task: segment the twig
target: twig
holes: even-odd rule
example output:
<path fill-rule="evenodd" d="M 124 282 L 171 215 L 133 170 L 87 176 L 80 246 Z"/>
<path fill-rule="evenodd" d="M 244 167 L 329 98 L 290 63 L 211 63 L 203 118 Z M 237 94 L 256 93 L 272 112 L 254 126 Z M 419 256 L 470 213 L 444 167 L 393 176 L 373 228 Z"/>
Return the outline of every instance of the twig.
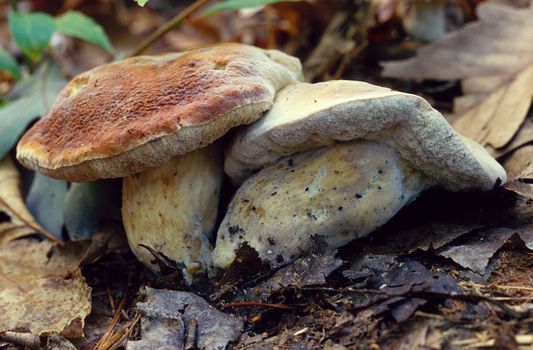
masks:
<path fill-rule="evenodd" d="M 36 350 L 41 349 L 40 340 L 38 336 L 27 333 L 20 333 L 8 331 L 4 332 L 0 332 L 0 342 L 6 342 L 21 346 L 26 349 Z"/>
<path fill-rule="evenodd" d="M 405 293 L 397 294 L 384 290 L 362 289 L 356 289 L 349 287 L 339 289 L 331 288 L 313 288 L 315 287 L 308 288 L 304 287 L 300 289 L 303 291 L 309 290 L 307 291 L 340 292 L 369 293 L 382 295 L 388 297 L 395 297 L 395 296 L 407 298 L 438 299 L 451 299 L 468 302 L 476 303 L 484 301 L 492 303 L 509 316 L 516 319 L 520 319 L 524 316 L 503 303 L 493 298 L 474 294 L 458 294 L 454 293 L 450 294 L 428 291 L 409 291 Z"/>
<path fill-rule="evenodd" d="M 128 57 L 136 56 L 140 54 L 146 50 L 151 45 L 158 40 L 165 34 L 181 23 L 182 21 L 207 3 L 210 0 L 197 0 L 174 17 L 167 22 L 138 45 L 132 52 Z"/>
<path fill-rule="evenodd" d="M 60 246 L 64 246 L 65 243 L 43 228 L 36 225 L 27 220 L 22 216 L 13 208 L 6 202 L 0 198 L 0 204 L 2 204 L 5 208 L 11 212 L 20 220 L 27 226 L 36 232 L 36 233 L 41 235 L 47 238 Z"/>
<path fill-rule="evenodd" d="M 428 313 L 420 311 L 416 311 L 414 315 L 426 318 L 440 320 L 446 320 L 446 318 L 444 316 L 437 314 Z"/>
<path fill-rule="evenodd" d="M 519 290 L 529 291 L 533 291 L 533 287 L 522 286 L 504 285 L 491 284 L 485 285 L 480 284 L 471 282 L 466 283 L 476 287 L 487 289 L 491 289 L 493 288 L 506 290 L 510 289 Z"/>
<path fill-rule="evenodd" d="M 241 302 L 236 302 L 225 305 L 226 308 L 241 308 L 248 307 L 252 308 L 255 307 L 260 308 L 281 309 L 294 309 L 295 307 L 291 305 L 283 304 L 272 304 L 257 302 L 247 301 L 243 301 Z"/>
<path fill-rule="evenodd" d="M 112 337 L 112 332 L 119 320 L 124 306 L 127 298 L 127 290 L 126 290 L 120 302 L 115 311 L 114 316 L 111 322 L 106 329 L 102 337 L 98 342 L 93 349 L 94 350 L 100 350 L 110 337 Z"/>
<path fill-rule="evenodd" d="M 117 349 L 120 345 L 131 333 L 135 326 L 140 320 L 141 317 L 139 313 L 135 318 L 125 325 L 105 342 L 102 346 L 102 348 L 108 350 L 112 350 Z"/>

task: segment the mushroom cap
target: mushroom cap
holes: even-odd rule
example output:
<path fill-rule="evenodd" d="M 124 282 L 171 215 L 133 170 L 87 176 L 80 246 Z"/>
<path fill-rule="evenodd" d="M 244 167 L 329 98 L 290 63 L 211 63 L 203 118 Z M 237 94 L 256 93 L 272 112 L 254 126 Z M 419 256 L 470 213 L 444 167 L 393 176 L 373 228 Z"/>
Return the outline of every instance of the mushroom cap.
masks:
<path fill-rule="evenodd" d="M 274 268 L 293 260 L 302 253 L 310 251 L 313 245 L 313 237 L 320 236 L 330 247 L 339 247 L 367 234 L 384 224 L 403 207 L 415 199 L 417 195 L 430 185 L 421 173 L 410 168 L 394 149 L 381 143 L 359 140 L 334 145 L 304 152 L 285 158 L 251 176 L 241 185 L 230 203 L 226 214 L 218 230 L 216 246 L 213 252 L 213 262 L 216 267 L 227 268 L 239 255 L 240 248 L 245 245 L 254 249 L 262 261 L 266 261 Z"/>
<path fill-rule="evenodd" d="M 34 125 L 21 139 L 17 148 L 17 157 L 23 165 L 51 177 L 81 182 L 104 178 L 121 177 L 160 165 L 170 158 L 205 146 L 223 135 L 232 127 L 253 122 L 271 107 L 276 90 L 301 78 L 301 67 L 298 59 L 274 50 L 265 50 L 241 44 L 224 44 L 186 52 L 155 56 L 140 56 L 101 66 L 76 76 L 60 94 L 49 114 Z"/>
<path fill-rule="evenodd" d="M 235 183 L 241 183 L 253 172 L 275 163 L 280 158 L 299 152 L 339 142 L 359 139 L 381 142 L 395 149 L 403 159 L 422 172 L 436 184 L 453 191 L 477 189 L 490 190 L 499 181 L 506 182 L 505 170 L 478 144 L 457 134 L 441 114 L 430 106 L 428 102 L 418 96 L 394 91 L 367 83 L 354 81 L 331 81 L 316 84 L 300 83 L 289 86 L 279 92 L 273 107 L 264 117 L 237 134 L 226 156 L 225 170 Z"/>

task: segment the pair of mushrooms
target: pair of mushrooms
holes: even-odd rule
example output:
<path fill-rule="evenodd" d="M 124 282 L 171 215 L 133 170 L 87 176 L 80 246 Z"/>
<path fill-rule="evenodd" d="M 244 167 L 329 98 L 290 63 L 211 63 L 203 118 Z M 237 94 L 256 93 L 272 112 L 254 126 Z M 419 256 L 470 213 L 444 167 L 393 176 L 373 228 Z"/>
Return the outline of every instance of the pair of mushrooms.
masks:
<path fill-rule="evenodd" d="M 123 220 L 130 245 L 136 256 L 148 266 L 154 267 L 153 251 L 160 253 L 180 264 L 188 281 L 196 274 L 216 267 L 226 268 L 235 260 L 237 251 L 245 244 L 255 249 L 260 258 L 275 267 L 288 262 L 309 250 L 312 236 L 321 235 L 330 246 L 339 247 L 376 229 L 424 190 L 432 186 L 441 186 L 452 191 L 471 190 L 489 190 L 507 179 L 504 170 L 481 146 L 456 134 L 443 117 L 422 98 L 355 81 L 336 81 L 313 84 L 301 83 L 301 67 L 298 59 L 274 50 L 266 50 L 238 44 L 225 44 L 192 51 L 155 57 L 137 57 L 99 67 L 75 77 L 62 92 L 48 115 L 33 126 L 21 139 L 17 148 L 17 157 L 23 165 L 51 177 L 77 182 L 123 176 Z M 211 244 L 218 216 L 218 205 L 223 179 L 223 152 L 215 141 L 234 127 L 250 123 L 235 135 L 225 155 L 224 170 L 234 184 L 240 185 L 218 229 L 214 251 Z"/>

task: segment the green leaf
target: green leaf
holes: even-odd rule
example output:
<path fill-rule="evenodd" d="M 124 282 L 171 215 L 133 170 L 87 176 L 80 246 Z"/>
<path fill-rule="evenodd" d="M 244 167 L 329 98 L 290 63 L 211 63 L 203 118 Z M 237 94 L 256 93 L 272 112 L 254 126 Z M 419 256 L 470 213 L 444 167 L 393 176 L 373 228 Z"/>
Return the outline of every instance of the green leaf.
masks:
<path fill-rule="evenodd" d="M 37 70 L 34 75 L 27 79 L 20 80 L 6 97 L 13 101 L 0 108 L 0 160 L 4 157 L 16 143 L 28 124 L 34 119 L 45 115 L 53 104 L 59 92 L 66 84 L 60 72 L 58 67 L 50 62 L 43 62 Z"/>
<path fill-rule="evenodd" d="M 26 198 L 26 203 L 28 208 L 38 222 L 48 231 L 61 240 L 62 227 L 64 222 L 62 209 L 65 196 L 67 192 L 67 182 L 60 180 L 52 179 L 39 173 L 35 173 L 30 189 Z"/>
<path fill-rule="evenodd" d="M 17 63 L 14 58 L 10 55 L 10 53 L 1 46 L 0 47 L 0 70 L 6 71 L 8 73 L 13 77 L 16 79 L 20 79 L 20 72 L 19 67 Z"/>
<path fill-rule="evenodd" d="M 87 41 L 102 47 L 110 53 L 115 52 L 106 34 L 101 26 L 89 17 L 78 11 L 69 11 L 55 19 L 56 28 L 58 32 Z"/>
<path fill-rule="evenodd" d="M 299 1 L 301 0 L 227 0 L 221 3 L 213 5 L 202 13 L 206 16 L 214 14 L 218 12 L 229 10 L 238 10 L 244 8 L 252 8 L 264 5 L 276 3 L 280 2 Z"/>
<path fill-rule="evenodd" d="M 102 219 L 110 219 L 121 220 L 121 197 L 120 193 L 121 187 L 121 179 L 116 180 L 100 180 L 95 182 L 83 183 L 72 183 L 64 201 L 63 212 L 65 223 L 69 237 L 73 240 L 79 240 L 88 239 L 92 237 L 101 223 Z"/>
<path fill-rule="evenodd" d="M 48 47 L 51 37 L 55 29 L 54 18 L 47 14 L 37 12 L 26 14 L 10 10 L 8 13 L 8 22 L 11 35 L 18 46 L 28 58 L 35 62 L 39 61 L 42 57 L 42 53 L 45 48 Z"/>
<path fill-rule="evenodd" d="M 144 7 L 144 5 L 149 1 L 147 0 L 134 0 L 139 6 Z"/>

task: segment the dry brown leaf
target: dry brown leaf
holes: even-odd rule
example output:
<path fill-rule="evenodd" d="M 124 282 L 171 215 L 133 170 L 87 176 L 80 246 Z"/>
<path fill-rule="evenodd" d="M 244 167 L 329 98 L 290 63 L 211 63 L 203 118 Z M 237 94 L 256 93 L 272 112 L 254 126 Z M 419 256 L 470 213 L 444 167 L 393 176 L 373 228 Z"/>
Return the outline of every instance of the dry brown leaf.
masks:
<path fill-rule="evenodd" d="M 533 167 L 533 145 L 527 145 L 520 148 L 515 151 L 509 156 L 504 159 L 503 164 L 508 174 L 508 178 L 511 180 L 521 178 L 527 178 L 527 176 L 531 176 L 531 167 Z M 525 174 L 529 173 L 529 175 Z"/>
<path fill-rule="evenodd" d="M 497 149 L 503 147 L 508 144 L 520 128 L 524 121 L 531 104 L 533 93 L 533 59 L 532 63 L 521 69 L 513 76 L 509 76 L 509 79 L 500 84 L 498 88 L 486 95 L 476 104 L 461 114 L 459 118 L 455 120 L 453 126 L 458 132 L 475 140 L 484 145 L 489 145 Z"/>
<path fill-rule="evenodd" d="M 533 119 L 528 118 L 520 128 L 511 141 L 505 147 L 497 149 L 487 146 L 490 153 L 495 157 L 499 158 L 504 156 L 510 153 L 527 144 L 533 143 Z"/>
<path fill-rule="evenodd" d="M 87 245 L 69 244 L 61 247 L 50 241 L 39 242 L 32 239 L 12 241 L 0 249 L 0 333 L 7 331 L 30 332 L 35 335 L 40 335 L 54 333 L 61 333 L 66 337 L 73 338 L 83 336 L 84 319 L 91 311 L 91 289 L 86 283 L 78 266 Z"/>
<path fill-rule="evenodd" d="M 416 57 L 404 61 L 384 63 L 383 76 L 419 80 L 426 79 L 449 80 L 461 79 L 465 96 L 456 100 L 455 111 L 459 116 L 454 123 L 455 130 L 485 145 L 498 149 L 508 144 L 524 122 L 533 97 L 533 20 L 533 7 L 521 9 L 486 3 L 479 5 L 477 9 L 479 20 L 470 24 L 438 41 L 419 50 Z"/>
<path fill-rule="evenodd" d="M 15 239 L 31 234 L 38 233 L 57 241 L 52 234 L 48 232 L 37 223 L 25 205 L 20 187 L 21 183 L 19 173 L 8 155 L 0 163 L 0 247 Z"/>

